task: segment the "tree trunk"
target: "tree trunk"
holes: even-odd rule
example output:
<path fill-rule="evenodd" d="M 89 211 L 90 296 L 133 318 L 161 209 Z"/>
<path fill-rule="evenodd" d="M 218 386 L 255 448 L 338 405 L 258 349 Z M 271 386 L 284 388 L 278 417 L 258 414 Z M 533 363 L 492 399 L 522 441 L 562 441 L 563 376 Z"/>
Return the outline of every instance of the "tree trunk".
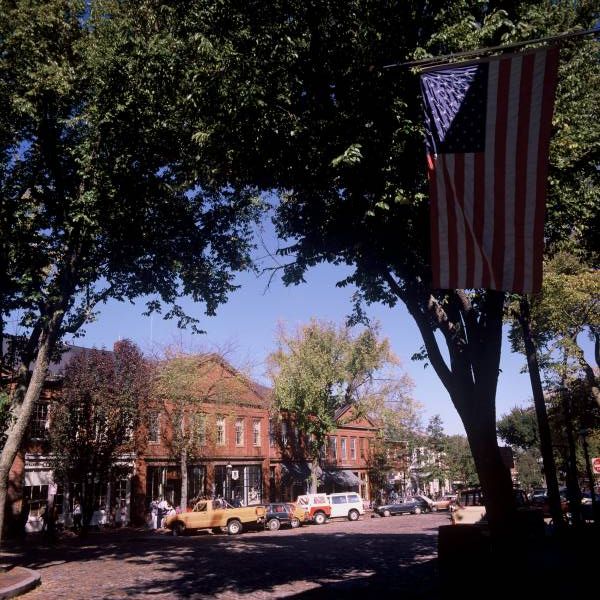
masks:
<path fill-rule="evenodd" d="M 475 308 L 466 293 L 461 290 L 449 291 L 444 303 L 437 300 L 428 288 L 419 283 L 400 287 L 390 274 L 384 275 L 393 291 L 403 300 L 421 332 L 429 360 L 452 400 L 465 428 L 483 491 L 487 517 L 492 534 L 501 536 L 513 528 L 516 509 L 509 470 L 502 461 L 497 442 L 495 400 L 501 348 L 504 293 L 490 290 L 484 292 Z M 450 365 L 446 364 L 435 335 L 436 329 L 442 333 L 450 358 Z"/>
<path fill-rule="evenodd" d="M 529 304 L 525 296 L 520 303 L 519 320 L 522 330 L 528 367 L 532 389 L 540 438 L 540 448 L 543 460 L 544 474 L 546 481 L 551 516 L 556 527 L 562 527 L 564 523 L 560 500 L 560 495 L 552 446 L 550 430 L 542 386 L 536 349 L 530 327 L 530 317 Z"/>
<path fill-rule="evenodd" d="M 502 459 L 496 437 L 496 430 L 495 407 L 488 402 L 479 402 L 476 418 L 469 417 L 463 420 L 469 443 L 483 492 L 487 519 L 493 536 L 502 537 L 510 532 L 513 528 L 516 508 L 510 471 Z"/>
<path fill-rule="evenodd" d="M 188 478 L 187 455 L 187 450 L 184 444 L 182 448 L 180 457 L 181 469 L 181 496 L 180 507 L 183 513 L 186 511 L 188 502 Z"/>
<path fill-rule="evenodd" d="M 54 313 L 40 337 L 35 365 L 22 402 L 13 407 L 15 419 L 9 427 L 5 444 L 0 455 L 0 544 L 1 544 L 4 525 L 9 473 L 15 458 L 24 438 L 35 404 L 39 399 L 45 380 L 51 354 L 54 349 L 63 318 L 65 312 L 61 310 Z"/>
<path fill-rule="evenodd" d="M 317 470 L 319 466 L 317 460 L 313 459 L 311 462 L 310 488 L 310 494 L 317 494 L 318 484 L 318 475 Z"/>

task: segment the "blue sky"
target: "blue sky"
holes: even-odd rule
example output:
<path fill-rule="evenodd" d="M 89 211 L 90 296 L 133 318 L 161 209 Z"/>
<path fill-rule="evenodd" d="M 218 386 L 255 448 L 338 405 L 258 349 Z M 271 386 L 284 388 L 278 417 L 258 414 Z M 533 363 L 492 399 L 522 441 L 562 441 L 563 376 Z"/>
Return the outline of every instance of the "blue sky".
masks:
<path fill-rule="evenodd" d="M 133 340 L 146 352 L 159 351 L 166 346 L 176 344 L 188 351 L 202 351 L 225 348 L 229 359 L 235 366 L 249 366 L 254 377 L 265 384 L 265 358 L 275 348 L 276 328 L 280 321 L 292 329 L 313 317 L 342 324 L 351 309 L 352 288 L 335 288 L 335 282 L 343 278 L 347 271 L 344 267 L 321 265 L 307 272 L 307 283 L 287 288 L 275 277 L 268 286 L 267 276 L 257 277 L 252 274 L 242 274 L 238 279 L 241 288 L 232 294 L 228 303 L 219 309 L 216 317 L 202 317 L 203 307 L 182 300 L 182 305 L 201 317 L 201 326 L 208 334 L 199 336 L 177 329 L 176 323 L 162 320 L 159 316 L 143 317 L 143 302 L 135 305 L 112 302 L 103 307 L 97 321 L 86 328 L 86 336 L 76 341 L 79 345 L 111 348 L 115 340 L 126 337 Z M 392 309 L 379 304 L 368 308 L 368 316 L 380 322 L 382 335 L 389 338 L 394 351 L 402 361 L 402 366 L 416 384 L 412 395 L 423 405 L 423 425 L 433 415 L 440 414 L 447 433 L 465 433 L 462 424 L 445 390 L 431 367 L 424 368 L 423 363 L 410 361 L 410 356 L 421 348 L 422 342 L 416 326 L 402 304 Z M 498 415 L 504 414 L 514 406 L 527 404 L 531 395 L 528 376 L 519 374 L 524 358 L 510 353 L 508 346 L 504 343 L 497 401 Z"/>

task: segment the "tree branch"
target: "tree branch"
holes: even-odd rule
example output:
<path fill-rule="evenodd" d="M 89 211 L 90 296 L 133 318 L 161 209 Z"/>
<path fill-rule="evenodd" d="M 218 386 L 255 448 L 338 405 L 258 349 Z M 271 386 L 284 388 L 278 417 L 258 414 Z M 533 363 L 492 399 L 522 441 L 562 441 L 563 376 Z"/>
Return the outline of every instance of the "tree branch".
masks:
<path fill-rule="evenodd" d="M 391 289 L 405 304 L 416 323 L 423 338 L 428 357 L 433 367 L 440 378 L 443 384 L 451 395 L 454 388 L 452 374 L 441 353 L 428 315 L 422 310 L 416 290 L 409 292 L 400 286 L 388 271 L 381 273 Z M 448 336 L 451 330 L 451 325 L 447 321 L 446 315 L 431 294 L 427 294 L 426 306 L 438 327 Z M 442 329 L 442 324 L 447 325 Z"/>

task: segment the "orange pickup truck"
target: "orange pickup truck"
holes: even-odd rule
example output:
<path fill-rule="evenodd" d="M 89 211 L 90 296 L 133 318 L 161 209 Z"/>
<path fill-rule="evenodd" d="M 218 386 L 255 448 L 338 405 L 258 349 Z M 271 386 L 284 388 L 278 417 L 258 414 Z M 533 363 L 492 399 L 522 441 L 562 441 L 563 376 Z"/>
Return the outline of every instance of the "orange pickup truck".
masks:
<path fill-rule="evenodd" d="M 264 506 L 255 506 L 235 508 L 222 500 L 218 501 L 203 500 L 196 503 L 192 511 L 173 515 L 167 518 L 166 527 L 172 530 L 174 536 L 181 535 L 188 531 L 203 529 L 222 530 L 231 535 L 240 534 L 245 527 L 252 527 L 256 528 L 264 525 L 266 510 Z"/>

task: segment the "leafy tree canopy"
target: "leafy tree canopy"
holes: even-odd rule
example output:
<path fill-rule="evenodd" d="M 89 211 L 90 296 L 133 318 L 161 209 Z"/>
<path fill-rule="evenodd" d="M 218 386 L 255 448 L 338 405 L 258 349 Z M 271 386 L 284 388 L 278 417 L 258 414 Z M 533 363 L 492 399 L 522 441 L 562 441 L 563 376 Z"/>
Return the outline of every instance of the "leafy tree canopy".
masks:
<path fill-rule="evenodd" d="M 514 407 L 509 413 L 500 418 L 497 425 L 499 437 L 506 443 L 516 447 L 524 451 L 539 447 L 539 436 L 536 416 L 533 408 L 524 408 Z"/>
<path fill-rule="evenodd" d="M 464 436 L 458 435 L 449 435 L 446 441 L 446 455 L 447 475 L 452 483 L 465 487 L 469 487 L 479 485 L 479 479 L 478 475 L 468 441 Z"/>
<path fill-rule="evenodd" d="M 281 328 L 278 338 L 278 348 L 269 358 L 269 368 L 274 387 L 274 396 L 277 409 L 291 412 L 298 429 L 313 440 L 312 453 L 314 459 L 318 459 L 319 452 L 324 446 L 327 434 L 335 429 L 337 410 L 352 403 L 357 410 L 352 415 L 365 414 L 372 406 L 381 406 L 386 398 L 396 391 L 400 378 L 380 377 L 385 368 L 398 364 L 390 350 L 388 341 L 379 337 L 377 330 L 368 328 L 356 333 L 350 327 L 340 327 L 314 320 L 290 334 Z"/>

